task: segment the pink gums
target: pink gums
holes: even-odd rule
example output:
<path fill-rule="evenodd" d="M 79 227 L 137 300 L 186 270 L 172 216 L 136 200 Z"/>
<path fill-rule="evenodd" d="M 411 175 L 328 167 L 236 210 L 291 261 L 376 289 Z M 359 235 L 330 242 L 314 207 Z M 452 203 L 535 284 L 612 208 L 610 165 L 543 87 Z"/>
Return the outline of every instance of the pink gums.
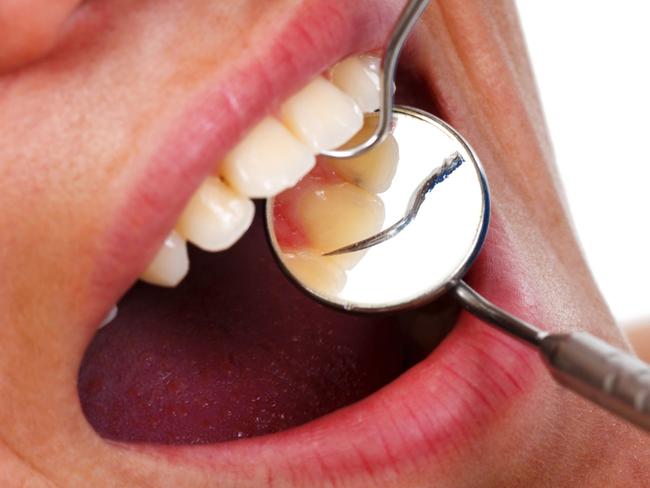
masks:
<path fill-rule="evenodd" d="M 276 238 L 280 247 L 284 250 L 297 249 L 309 247 L 310 243 L 309 239 L 306 235 L 298 214 L 301 200 L 305 194 L 312 192 L 327 185 L 339 183 L 344 181 L 327 163 L 323 158 L 319 158 L 317 163 L 313 170 L 307 175 L 295 186 L 278 195 L 274 200 L 273 215 L 273 222 Z"/>

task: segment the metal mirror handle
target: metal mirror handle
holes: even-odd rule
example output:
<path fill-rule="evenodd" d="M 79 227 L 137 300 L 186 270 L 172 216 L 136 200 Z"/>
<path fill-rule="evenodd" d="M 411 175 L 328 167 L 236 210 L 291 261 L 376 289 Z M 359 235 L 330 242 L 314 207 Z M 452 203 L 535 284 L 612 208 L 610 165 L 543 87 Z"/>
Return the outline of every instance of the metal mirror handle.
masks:
<path fill-rule="evenodd" d="M 550 334 L 542 341 L 540 352 L 555 379 L 561 384 L 597 404 L 645 429 L 650 431 L 650 366 L 632 355 L 622 351 L 586 332 L 573 332 L 566 334 Z"/>
<path fill-rule="evenodd" d="M 587 399 L 650 432 L 650 366 L 631 354 L 618 349 L 586 332 L 558 333 L 548 333 L 505 312 L 481 296 L 461 280 L 454 288 L 454 296 L 464 308 L 484 321 L 501 329 L 532 346 L 537 348 L 545 363 L 556 381 Z"/>

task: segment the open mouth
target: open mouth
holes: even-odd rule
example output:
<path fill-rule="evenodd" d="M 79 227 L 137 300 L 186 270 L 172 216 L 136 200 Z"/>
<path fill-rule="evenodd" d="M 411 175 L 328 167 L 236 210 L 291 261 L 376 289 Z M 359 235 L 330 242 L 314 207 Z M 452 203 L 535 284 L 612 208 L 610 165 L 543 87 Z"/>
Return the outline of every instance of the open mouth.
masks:
<path fill-rule="evenodd" d="M 299 292 L 279 270 L 266 243 L 261 218 L 250 198 L 271 196 L 294 186 L 313 165 L 317 151 L 337 147 L 361 128 L 363 110 L 374 110 L 373 63 L 358 55 L 380 49 L 394 20 L 394 12 L 376 16 L 370 2 L 362 2 L 350 20 L 339 22 L 339 13 L 324 1 L 307 5 L 267 38 L 266 61 L 245 59 L 183 110 L 164 145 L 151 152 L 150 163 L 107 237 L 108 258 L 97 266 L 98 297 L 112 302 L 128 289 L 117 305 L 118 315 L 97 333 L 84 356 L 79 375 L 79 396 L 88 421 L 103 438 L 138 445 L 139 450 L 219 466 L 246 465 L 256 458 L 274 470 L 291 465 L 318 475 L 332 469 L 367 472 L 434 456 L 471 442 L 520 400 L 537 373 L 526 348 L 479 323 L 447 300 L 407 313 L 377 316 L 355 316 L 328 309 Z M 453 125 L 463 125 L 444 89 L 433 89 L 431 63 L 423 63 L 415 45 L 404 56 L 397 82 L 397 101 L 434 111 Z M 498 233 L 488 241 L 471 277 L 473 286 L 515 312 L 516 284 L 504 238 Z M 356 183 L 344 190 L 344 198 L 371 197 L 371 191 Z M 332 75 L 325 73 L 343 58 L 345 68 Z M 314 51 L 296 48 L 295 42 L 308 42 Z M 151 284 L 138 283 L 128 288 L 138 274 Z M 319 219 L 316 209 L 306 218 Z M 279 69 L 269 74 L 273 62 Z"/>

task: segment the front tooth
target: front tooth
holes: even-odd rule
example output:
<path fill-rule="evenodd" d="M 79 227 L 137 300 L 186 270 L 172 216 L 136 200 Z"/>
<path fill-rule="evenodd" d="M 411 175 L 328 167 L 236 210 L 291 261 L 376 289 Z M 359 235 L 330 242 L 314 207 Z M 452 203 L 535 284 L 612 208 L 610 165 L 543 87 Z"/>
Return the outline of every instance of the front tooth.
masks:
<path fill-rule="evenodd" d="M 188 271 L 189 267 L 189 261 L 186 242 L 177 232 L 173 231 L 165 240 L 162 246 L 153 260 L 148 267 L 140 277 L 140 279 L 151 284 L 168 287 L 174 287 L 184 278 Z"/>
<path fill-rule="evenodd" d="M 307 193 L 301 198 L 298 209 L 298 214 L 306 235 L 311 245 L 322 253 L 331 251 L 374 235 L 381 229 L 384 219 L 384 209 L 382 201 L 375 195 L 350 183 L 342 182 L 321 187 Z M 362 256 L 364 252 L 356 252 L 335 256 L 328 257 L 339 265 L 348 269 L 355 265 Z"/>
<path fill-rule="evenodd" d="M 341 61 L 332 68 L 331 73 L 332 82 L 355 100 L 363 112 L 369 113 L 379 109 L 380 105 L 381 63 L 381 59 L 371 56 L 354 56 Z"/>
<path fill-rule="evenodd" d="M 363 115 L 361 110 L 354 100 L 340 90 L 330 82 L 321 77 L 318 77 L 284 103 L 281 109 L 282 120 L 288 129 L 315 152 L 337 148 L 353 136 L 363 126 Z"/>
<path fill-rule="evenodd" d="M 298 141 L 282 124 L 272 117 L 268 117 L 251 130 L 247 136 L 226 157 L 221 170 L 221 174 L 230 185 L 241 193 L 253 198 L 263 198 L 273 196 L 283 190 L 295 185 L 315 164 L 315 156 L 306 146 Z"/>
<path fill-rule="evenodd" d="M 194 194 L 183 212 L 177 225 L 177 229 L 181 235 L 201 249 L 214 252 L 227 249 L 239 239 L 251 224 L 254 214 L 254 205 L 251 200 L 238 194 L 221 181 L 218 177 L 208 177 Z"/>
<path fill-rule="evenodd" d="M 300 282 L 309 288 L 320 293 L 335 295 L 341 291 L 345 285 L 347 278 L 344 270 L 333 261 L 325 257 L 320 256 L 319 253 L 308 250 L 302 250 L 298 252 L 293 252 L 283 253 L 282 260 L 292 275 L 296 277 Z"/>
<path fill-rule="evenodd" d="M 393 134 L 388 134 L 384 140 L 367 152 L 354 158 L 346 159 L 328 159 L 328 164 L 344 179 L 373 193 L 381 193 L 387 190 L 390 186 L 394 177 L 399 159 L 399 149 Z M 343 147 L 352 147 L 368 139 L 375 131 L 378 121 L 377 117 L 372 116 L 366 120 L 366 125 Z"/>

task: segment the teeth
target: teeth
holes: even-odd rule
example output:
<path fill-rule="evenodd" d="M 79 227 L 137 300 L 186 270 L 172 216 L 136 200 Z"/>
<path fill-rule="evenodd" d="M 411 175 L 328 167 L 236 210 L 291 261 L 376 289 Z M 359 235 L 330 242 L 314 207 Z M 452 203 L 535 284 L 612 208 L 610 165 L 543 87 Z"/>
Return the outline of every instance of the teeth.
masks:
<path fill-rule="evenodd" d="M 281 122 L 270 116 L 258 124 L 224 159 L 220 172 L 227 184 L 218 177 L 208 177 L 191 198 L 177 223 L 176 230 L 167 239 L 141 279 L 152 284 L 174 287 L 187 275 L 189 266 L 186 239 L 205 251 L 222 251 L 233 245 L 251 225 L 255 207 L 249 198 L 267 198 L 292 187 L 315 166 L 315 154 L 342 146 L 363 127 L 363 111 L 371 112 L 379 107 L 380 61 L 376 58 L 364 56 L 346 59 L 333 68 L 330 73 L 333 83 L 320 76 L 284 103 L 280 110 Z M 298 273 L 313 275 L 312 281 L 320 280 L 334 292 L 345 284 L 345 268 L 351 268 L 363 253 L 323 258 L 321 253 L 366 237 L 380 230 L 384 217 L 383 205 L 371 192 L 381 192 L 389 185 L 397 158 L 395 140 L 388 140 L 362 158 L 333 163 L 343 179 L 353 183 L 340 183 L 306 196 L 300 211 L 311 239 L 318 250 L 296 252 L 286 265 L 299 269 Z M 364 129 L 359 141 L 371 132 Z"/>
<path fill-rule="evenodd" d="M 375 195 L 350 183 L 344 182 L 318 188 L 317 190 L 307 193 L 301 198 L 298 209 L 298 215 L 308 239 L 312 246 L 322 253 L 327 252 L 371 236 L 381 229 L 384 219 L 384 209 L 382 201 Z M 362 256 L 363 252 L 356 252 L 327 258 L 348 269 L 355 265 Z"/>
<path fill-rule="evenodd" d="M 398 146 L 392 134 L 389 134 L 383 142 L 360 156 L 350 159 L 328 159 L 328 164 L 344 179 L 373 193 L 382 193 L 389 188 L 396 171 L 399 155 Z M 374 133 L 378 120 L 375 116 L 367 119 L 363 128 L 346 145 L 353 146 L 364 141 Z"/>
<path fill-rule="evenodd" d="M 353 136 L 363 125 L 363 116 L 361 110 L 354 100 L 340 90 L 330 82 L 319 76 L 299 92 L 284 103 L 281 109 L 282 119 L 288 129 L 316 153 L 336 148 L 340 146 Z"/>
<path fill-rule="evenodd" d="M 328 258 L 321 256 L 316 252 L 306 250 L 293 253 L 284 253 L 282 258 L 285 265 L 294 276 L 309 288 L 325 294 L 335 295 L 342 290 L 345 285 L 347 278 L 344 270 L 333 261 Z"/>
<path fill-rule="evenodd" d="M 331 79 L 334 84 L 354 99 L 363 112 L 370 113 L 380 108 L 380 86 L 381 60 L 375 57 L 369 56 L 355 56 L 346 59 L 334 66 L 331 71 Z"/>
<path fill-rule="evenodd" d="M 202 184 L 193 196 L 183 212 L 177 226 L 179 233 L 198 247 L 204 250 L 213 252 L 227 249 L 239 239 L 251 224 L 254 214 L 254 205 L 251 200 L 238 194 L 216 177 L 208 177 Z"/>
<path fill-rule="evenodd" d="M 100 324 L 98 328 L 101 328 L 107 325 L 115 319 L 117 315 L 118 311 L 118 309 L 116 305 L 114 305 Z"/>
<path fill-rule="evenodd" d="M 221 170 L 221 174 L 230 185 L 241 193 L 253 198 L 263 198 L 272 196 L 296 184 L 315 164 L 315 156 L 306 146 L 298 141 L 282 124 L 272 117 L 268 117 L 251 130 L 242 142 L 235 147 L 226 158 Z"/>
<path fill-rule="evenodd" d="M 178 233 L 172 232 L 166 239 L 159 251 L 149 266 L 140 277 L 141 280 L 154 285 L 169 287 L 174 287 L 182 280 L 187 273 L 189 268 L 189 262 L 186 242 Z"/>

